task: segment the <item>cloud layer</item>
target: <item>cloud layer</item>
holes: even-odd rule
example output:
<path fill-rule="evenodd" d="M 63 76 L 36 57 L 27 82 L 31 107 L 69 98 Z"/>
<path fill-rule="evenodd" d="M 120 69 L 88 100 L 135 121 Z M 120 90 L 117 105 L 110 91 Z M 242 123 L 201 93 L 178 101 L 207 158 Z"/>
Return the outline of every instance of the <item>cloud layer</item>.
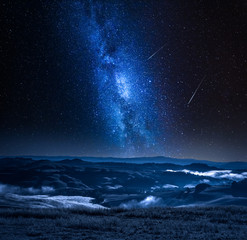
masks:
<path fill-rule="evenodd" d="M 163 204 L 163 200 L 160 198 L 150 195 L 141 201 L 133 200 L 130 201 L 126 203 L 122 203 L 120 206 L 120 207 L 128 209 L 133 208 L 145 208 L 150 207 L 161 206 Z"/>
<path fill-rule="evenodd" d="M 218 179 L 226 179 L 234 181 L 240 181 L 246 178 L 247 178 L 247 172 L 237 173 L 232 173 L 232 170 L 215 170 L 203 172 L 187 170 L 188 169 L 178 170 L 171 170 L 169 169 L 165 171 L 168 172 L 184 172 L 182 173 L 190 174 L 198 176 L 210 177 Z"/>

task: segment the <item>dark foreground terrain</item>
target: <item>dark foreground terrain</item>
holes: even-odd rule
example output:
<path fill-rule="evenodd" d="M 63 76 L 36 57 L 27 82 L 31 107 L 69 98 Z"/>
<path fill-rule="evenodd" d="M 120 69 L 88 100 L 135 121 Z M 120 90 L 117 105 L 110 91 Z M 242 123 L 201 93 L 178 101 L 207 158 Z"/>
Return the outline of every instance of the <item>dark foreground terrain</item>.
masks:
<path fill-rule="evenodd" d="M 111 239 L 165 239 L 187 239 L 227 240 L 247 239 L 247 207 L 192 207 L 190 208 L 157 208 L 135 209 L 130 210 L 116 209 L 107 210 L 103 209 L 94 210 L 76 209 L 22 209 L 4 208 L 0 209 L 0 238 L 6 240 L 19 239 L 74 239 L 100 239 L 104 240 Z"/>

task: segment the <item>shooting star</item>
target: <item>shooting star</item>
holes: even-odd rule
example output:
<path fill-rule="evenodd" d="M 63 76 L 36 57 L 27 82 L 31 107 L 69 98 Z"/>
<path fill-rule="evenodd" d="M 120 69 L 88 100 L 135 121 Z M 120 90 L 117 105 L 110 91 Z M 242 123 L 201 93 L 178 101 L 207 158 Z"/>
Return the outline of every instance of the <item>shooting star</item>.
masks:
<path fill-rule="evenodd" d="M 195 90 L 193 94 L 187 104 L 188 107 L 189 105 L 193 99 L 195 95 L 199 89 L 204 80 L 205 80 L 206 76 L 206 74 L 202 79 L 201 81 Z"/>
<path fill-rule="evenodd" d="M 161 50 L 165 47 L 166 44 L 165 44 L 161 47 L 148 58 L 147 61 L 149 60 L 154 56 Z"/>

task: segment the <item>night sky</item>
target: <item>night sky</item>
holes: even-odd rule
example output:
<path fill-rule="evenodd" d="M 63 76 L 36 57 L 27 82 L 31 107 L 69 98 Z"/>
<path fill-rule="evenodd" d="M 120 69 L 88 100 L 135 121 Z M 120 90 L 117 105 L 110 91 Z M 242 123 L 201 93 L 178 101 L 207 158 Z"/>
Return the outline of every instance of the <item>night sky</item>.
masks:
<path fill-rule="evenodd" d="M 74 1 L 70 0 L 58 1 L 1 1 L 1 42 L 0 46 L 1 58 L 0 101 L 0 156 L 22 155 L 71 156 L 113 156 L 118 157 L 161 156 L 202 159 L 216 161 L 247 161 L 247 5 L 245 0 L 228 1 L 170 0 L 129 1 L 125 0 L 105 1 Z"/>

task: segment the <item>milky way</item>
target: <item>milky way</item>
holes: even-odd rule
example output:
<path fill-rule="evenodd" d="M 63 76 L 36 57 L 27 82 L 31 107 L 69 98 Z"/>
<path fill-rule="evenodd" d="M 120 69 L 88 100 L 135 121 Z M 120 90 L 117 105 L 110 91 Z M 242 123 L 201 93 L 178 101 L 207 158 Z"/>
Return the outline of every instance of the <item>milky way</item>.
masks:
<path fill-rule="evenodd" d="M 2 69 L 0 93 L 0 155 L 41 155 L 106 156 L 123 157 L 163 155 L 172 157 L 204 159 L 222 161 L 243 161 L 246 157 L 247 124 L 246 119 L 246 78 L 247 74 L 246 39 L 246 1 L 215 1 L 125 0 L 56 0 L 10 1 L 2 2 L 3 13 L 1 25 L 3 32 L 0 47 L 2 58 Z"/>
<path fill-rule="evenodd" d="M 89 50 L 92 56 L 92 62 L 95 74 L 92 83 L 96 85 L 98 92 L 99 113 L 96 109 L 95 114 L 99 114 L 104 122 L 106 133 L 114 143 L 120 146 L 127 154 L 143 151 L 143 147 L 148 148 L 155 148 L 156 142 L 154 135 L 155 128 L 157 128 L 155 121 L 155 109 L 152 91 L 152 79 L 144 75 L 143 66 L 143 62 L 135 48 L 136 42 L 128 36 L 128 31 L 123 31 L 124 10 L 121 5 L 106 5 L 98 4 L 90 4 L 90 13 L 87 18 L 88 24 L 88 28 L 83 33 L 89 42 Z"/>

